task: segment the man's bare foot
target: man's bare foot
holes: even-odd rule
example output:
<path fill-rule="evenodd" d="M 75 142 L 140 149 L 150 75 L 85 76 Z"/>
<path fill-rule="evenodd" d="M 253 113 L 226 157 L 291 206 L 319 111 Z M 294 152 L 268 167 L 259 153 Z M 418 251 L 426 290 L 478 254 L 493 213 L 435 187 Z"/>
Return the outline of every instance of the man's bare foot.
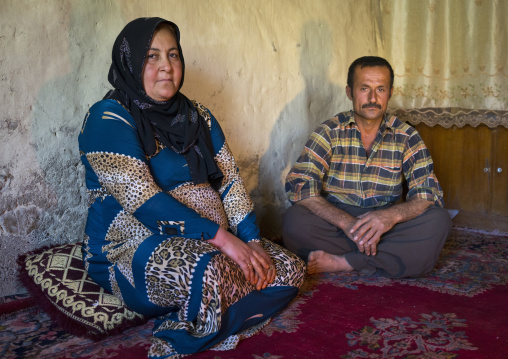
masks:
<path fill-rule="evenodd" d="M 328 253 L 321 250 L 317 250 L 319 251 L 314 251 L 309 254 L 307 266 L 308 272 L 310 274 L 318 273 L 323 272 L 350 272 L 354 270 L 347 261 L 343 255 L 333 255 Z"/>

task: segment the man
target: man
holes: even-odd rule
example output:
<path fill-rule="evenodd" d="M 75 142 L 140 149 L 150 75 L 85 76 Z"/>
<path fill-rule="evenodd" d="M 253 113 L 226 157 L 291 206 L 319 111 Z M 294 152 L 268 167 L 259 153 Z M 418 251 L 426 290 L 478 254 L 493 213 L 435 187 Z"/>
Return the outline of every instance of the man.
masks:
<path fill-rule="evenodd" d="M 285 246 L 306 260 L 309 273 L 347 271 L 355 270 L 368 274 L 375 274 L 395 278 L 424 275 L 432 270 L 451 229 L 451 218 L 443 207 L 442 190 L 434 173 L 432 159 L 419 134 L 414 128 L 395 117 L 385 114 L 393 89 L 394 74 L 391 66 L 384 58 L 368 56 L 355 60 L 349 68 L 346 92 L 353 105 L 353 111 L 341 113 L 321 124 L 310 137 L 302 153 L 286 178 L 286 193 L 293 204 L 283 216 L 283 239 Z M 405 201 L 401 201 L 404 177 L 407 181 L 407 195 Z"/>

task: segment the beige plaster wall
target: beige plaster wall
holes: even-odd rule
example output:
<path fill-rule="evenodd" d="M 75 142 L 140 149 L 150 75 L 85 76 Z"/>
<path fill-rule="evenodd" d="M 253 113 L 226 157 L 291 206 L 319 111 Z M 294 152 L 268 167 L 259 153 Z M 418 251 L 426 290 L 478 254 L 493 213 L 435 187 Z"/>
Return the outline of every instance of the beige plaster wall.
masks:
<path fill-rule="evenodd" d="M 173 21 L 180 26 L 187 71 L 182 92 L 209 107 L 221 124 L 247 186 L 255 202 L 258 219 L 265 236 L 279 235 L 280 214 L 287 205 L 283 188 L 283 178 L 299 153 L 310 131 L 327 118 L 350 107 L 344 91 L 347 69 L 352 60 L 365 54 L 382 55 L 382 46 L 376 36 L 377 1 L 361 0 L 93 0 L 0 0 L 0 296 L 22 292 L 23 288 L 17 283 L 15 259 L 18 255 L 42 246 L 79 240 L 83 237 L 87 199 L 77 145 L 78 132 L 87 108 L 102 97 L 109 88 L 107 78 L 112 44 L 117 34 L 128 21 L 141 16 L 159 16 Z"/>

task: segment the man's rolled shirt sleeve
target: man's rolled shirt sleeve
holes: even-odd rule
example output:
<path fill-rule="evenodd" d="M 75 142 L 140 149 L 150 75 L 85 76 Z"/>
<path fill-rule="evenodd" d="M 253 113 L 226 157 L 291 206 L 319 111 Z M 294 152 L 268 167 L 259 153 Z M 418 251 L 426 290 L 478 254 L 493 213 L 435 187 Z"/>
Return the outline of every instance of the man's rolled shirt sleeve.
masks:
<path fill-rule="evenodd" d="M 430 154 L 423 141 L 417 131 L 415 130 L 408 139 L 404 155 L 403 170 L 408 186 L 408 191 L 406 199 L 410 199 L 415 197 L 424 199 L 433 202 L 436 206 L 444 207 L 443 195 L 442 190 L 436 177 L 433 170 L 433 162 Z"/>
<path fill-rule="evenodd" d="M 312 133 L 301 154 L 292 168 L 286 178 L 285 188 L 290 202 L 295 203 L 303 199 L 310 197 L 320 196 L 323 186 L 323 179 L 330 167 L 329 164 L 331 153 L 331 143 L 329 133 L 329 128 L 323 123 L 316 131 Z"/>

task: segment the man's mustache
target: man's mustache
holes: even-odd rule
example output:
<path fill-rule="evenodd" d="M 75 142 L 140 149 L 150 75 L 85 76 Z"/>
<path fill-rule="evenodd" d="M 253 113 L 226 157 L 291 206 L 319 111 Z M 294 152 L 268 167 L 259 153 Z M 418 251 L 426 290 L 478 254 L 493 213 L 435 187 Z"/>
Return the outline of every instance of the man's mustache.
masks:
<path fill-rule="evenodd" d="M 381 109 L 381 106 L 377 104 L 371 103 L 367 104 L 366 104 L 361 107 L 364 108 L 376 108 Z"/>

